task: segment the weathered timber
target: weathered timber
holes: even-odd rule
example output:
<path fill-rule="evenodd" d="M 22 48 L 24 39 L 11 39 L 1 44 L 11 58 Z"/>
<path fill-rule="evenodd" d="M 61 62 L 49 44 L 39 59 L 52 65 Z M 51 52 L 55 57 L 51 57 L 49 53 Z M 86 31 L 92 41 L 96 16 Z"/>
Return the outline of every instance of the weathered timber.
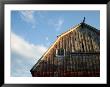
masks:
<path fill-rule="evenodd" d="M 56 40 L 53 44 L 43 55 L 36 64 L 35 64 L 31 70 L 31 73 L 33 77 L 82 77 L 86 76 L 93 77 L 100 76 L 100 31 L 89 25 L 85 23 L 83 23 L 83 27 L 82 28 L 82 24 L 78 24 L 77 26 L 73 27 L 69 30 L 66 32 L 65 32 L 58 36 L 57 40 Z M 64 56 L 60 56 L 56 55 L 56 50 L 60 50 L 58 49 L 63 49 Z"/>

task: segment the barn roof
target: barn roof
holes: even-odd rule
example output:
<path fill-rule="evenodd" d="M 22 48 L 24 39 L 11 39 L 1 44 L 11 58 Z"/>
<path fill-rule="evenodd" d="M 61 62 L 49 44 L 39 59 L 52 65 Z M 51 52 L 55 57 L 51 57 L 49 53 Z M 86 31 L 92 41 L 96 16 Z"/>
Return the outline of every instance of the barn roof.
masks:
<path fill-rule="evenodd" d="M 100 34 L 100 30 L 96 29 L 96 28 L 89 25 L 85 23 L 82 23 L 81 21 L 81 23 L 75 26 L 70 28 L 68 31 L 64 32 L 60 35 L 58 37 L 56 40 L 50 47 L 42 56 L 32 68 L 30 71 L 31 71 L 31 72 L 35 70 L 40 61 L 44 59 L 42 58 L 46 58 L 45 57 L 48 53 L 53 47 L 56 43 L 57 42 L 58 42 L 60 38 L 68 34 L 72 31 L 76 30 L 77 28 L 82 26 L 83 24 L 84 27 L 88 27 L 91 31 L 96 32 L 99 36 Z"/>

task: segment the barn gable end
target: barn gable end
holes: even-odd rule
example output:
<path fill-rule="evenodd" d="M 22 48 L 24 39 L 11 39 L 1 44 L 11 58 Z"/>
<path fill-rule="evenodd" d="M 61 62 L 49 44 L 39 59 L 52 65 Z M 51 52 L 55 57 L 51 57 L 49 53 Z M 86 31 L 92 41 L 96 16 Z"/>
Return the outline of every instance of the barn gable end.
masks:
<path fill-rule="evenodd" d="M 39 60 L 33 67 L 30 71 L 31 71 L 32 76 L 94 76 L 99 76 L 100 66 L 100 57 L 99 59 L 100 53 L 100 31 L 93 27 L 85 23 L 81 23 L 76 26 L 71 28 L 71 29 L 66 32 L 65 32 L 58 36 L 57 40 L 53 43 L 51 47 L 47 50 Z M 73 73 L 77 72 L 77 74 L 77 75 Z M 89 73 L 91 74 L 85 74 L 83 73 Z M 90 73 L 95 73 L 93 75 Z M 81 74 L 78 75 L 78 73 L 79 73 Z"/>

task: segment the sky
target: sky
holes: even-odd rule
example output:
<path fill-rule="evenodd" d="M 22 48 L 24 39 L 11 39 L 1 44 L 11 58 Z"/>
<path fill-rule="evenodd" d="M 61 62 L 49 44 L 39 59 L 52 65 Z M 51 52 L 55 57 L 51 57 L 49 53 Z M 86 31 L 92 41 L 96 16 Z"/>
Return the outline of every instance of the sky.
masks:
<path fill-rule="evenodd" d="M 18 10 L 14 11 L 11 11 L 11 76 L 14 77 L 32 77 L 30 71 L 30 70 L 38 60 L 54 42 L 57 38 L 57 36 L 73 27 L 78 24 L 82 22 L 84 17 L 86 18 L 85 23 L 86 23 L 98 29 L 100 29 L 100 11 L 83 11 L 85 10 L 80 11 L 68 10 L 67 12 L 66 10 L 60 11 L 50 11 L 46 10 L 42 11 L 34 10 Z"/>

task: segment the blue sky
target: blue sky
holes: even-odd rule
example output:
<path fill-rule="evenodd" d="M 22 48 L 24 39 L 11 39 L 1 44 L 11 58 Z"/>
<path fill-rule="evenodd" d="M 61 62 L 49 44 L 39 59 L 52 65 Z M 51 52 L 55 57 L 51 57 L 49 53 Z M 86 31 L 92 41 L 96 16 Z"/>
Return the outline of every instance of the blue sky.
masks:
<path fill-rule="evenodd" d="M 70 28 L 82 22 L 84 16 L 85 18 L 86 16 L 86 23 L 98 29 L 100 28 L 100 11 L 45 11 L 29 10 L 26 10 L 22 11 L 12 11 L 11 14 L 11 76 L 24 77 L 31 77 L 31 75 L 30 70 L 37 61 L 50 46 L 57 38 L 57 36 L 66 31 Z"/>

